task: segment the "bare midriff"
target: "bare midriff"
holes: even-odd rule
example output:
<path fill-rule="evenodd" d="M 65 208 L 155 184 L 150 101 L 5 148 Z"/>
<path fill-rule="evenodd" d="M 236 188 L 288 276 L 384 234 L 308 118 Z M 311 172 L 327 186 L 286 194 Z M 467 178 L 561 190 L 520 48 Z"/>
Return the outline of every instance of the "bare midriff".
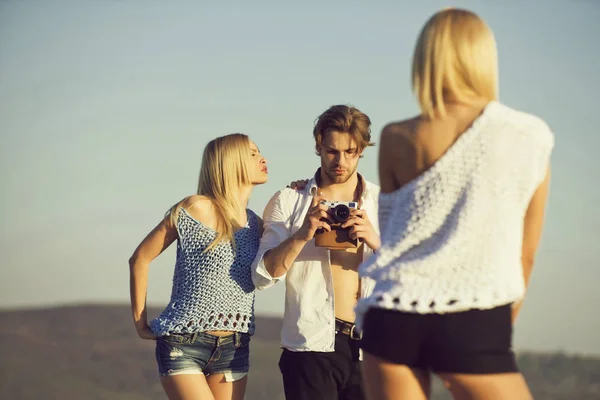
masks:
<path fill-rule="evenodd" d="M 355 251 L 348 251 L 330 250 L 330 256 L 331 268 L 333 281 L 335 313 L 336 318 L 353 323 L 355 319 L 355 314 L 354 309 L 360 296 L 361 287 L 359 276 L 357 270 L 362 261 L 363 253 L 363 244 Z"/>

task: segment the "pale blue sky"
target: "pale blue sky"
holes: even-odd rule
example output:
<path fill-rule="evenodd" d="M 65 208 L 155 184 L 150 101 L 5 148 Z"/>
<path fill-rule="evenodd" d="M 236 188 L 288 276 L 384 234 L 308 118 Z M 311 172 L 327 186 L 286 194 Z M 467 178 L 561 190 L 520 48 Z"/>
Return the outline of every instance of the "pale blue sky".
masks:
<path fill-rule="evenodd" d="M 226 2 L 103 0 L 0 0 L 0 152 L 2 194 L 0 213 L 0 308 L 31 307 L 87 302 L 128 302 L 128 256 L 171 204 L 195 191 L 203 144 L 216 136 L 237 131 L 249 134 L 269 160 L 270 182 L 254 191 L 250 206 L 260 213 L 271 195 L 291 180 L 309 176 L 317 166 L 311 134 L 314 119 L 331 104 L 352 103 L 372 117 L 375 142 L 384 123 L 414 114 L 418 110 L 410 89 L 409 71 L 413 46 L 421 26 L 434 11 L 451 4 L 476 10 L 493 28 L 499 45 L 501 101 L 544 118 L 556 134 L 552 184 L 546 228 L 525 307 L 516 326 L 516 348 L 600 354 L 599 293 L 600 191 L 597 180 L 600 164 L 593 156 L 600 146 L 600 120 L 597 104 L 600 63 L 600 2 L 592 1 L 394 1 L 304 1 L 291 4 L 266 0 Z M 165 305 L 170 292 L 174 252 L 171 248 L 151 266 L 149 303 Z M 258 313 L 282 314 L 283 285 L 257 294 Z M 369 149 L 359 168 L 367 178 L 377 183 L 376 149 Z"/>

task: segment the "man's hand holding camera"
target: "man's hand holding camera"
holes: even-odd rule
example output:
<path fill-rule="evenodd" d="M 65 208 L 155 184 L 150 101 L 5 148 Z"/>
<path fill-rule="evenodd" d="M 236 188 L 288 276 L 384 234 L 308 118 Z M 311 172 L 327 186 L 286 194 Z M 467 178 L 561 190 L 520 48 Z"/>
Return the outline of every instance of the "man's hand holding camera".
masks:
<path fill-rule="evenodd" d="M 332 230 L 331 223 L 343 229 L 347 229 L 351 239 L 358 240 L 367 244 L 371 249 L 376 250 L 380 248 L 380 239 L 369 218 L 366 211 L 357 208 L 358 203 L 352 202 L 344 203 L 327 201 L 323 195 L 318 195 L 313 198 L 310 208 L 306 215 L 302 226 L 295 234 L 296 239 L 308 242 L 317 234 L 324 231 L 329 232 Z"/>
<path fill-rule="evenodd" d="M 340 226 L 343 228 L 350 228 L 349 232 L 352 239 L 358 239 L 364 242 L 373 250 L 378 250 L 381 244 L 380 238 L 373 226 L 367 214 L 366 210 L 360 209 L 351 210 L 351 214 L 349 219 Z"/>
<path fill-rule="evenodd" d="M 331 231 L 331 226 L 324 220 L 328 220 L 327 207 L 321 203 L 326 200 L 323 195 L 318 195 L 313 198 L 310 208 L 306 215 L 303 223 L 299 230 L 295 233 L 296 239 L 308 242 L 314 237 L 317 230 L 322 229 L 326 231 Z"/>

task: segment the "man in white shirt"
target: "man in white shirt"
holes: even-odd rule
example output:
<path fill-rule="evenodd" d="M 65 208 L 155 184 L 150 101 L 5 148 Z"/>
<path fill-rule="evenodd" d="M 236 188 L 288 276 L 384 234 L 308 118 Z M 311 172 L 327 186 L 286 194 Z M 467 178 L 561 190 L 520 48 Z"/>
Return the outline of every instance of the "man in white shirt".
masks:
<path fill-rule="evenodd" d="M 370 118 L 354 107 L 338 105 L 330 108 L 318 118 L 313 131 L 321 166 L 302 190 L 282 189 L 272 197 L 264 211 L 264 231 L 253 267 L 253 280 L 258 290 L 268 288 L 280 280 L 285 280 L 286 288 L 285 312 L 281 337 L 283 350 L 279 363 L 287 400 L 364 399 L 360 370 L 359 333 L 354 327 L 354 308 L 358 299 L 370 295 L 374 282 L 358 276 L 357 267 L 380 247 L 377 217 L 377 202 L 380 188 L 364 179 L 357 171 L 358 163 L 365 148 L 373 145 L 370 140 Z M 340 227 L 347 228 L 351 240 L 356 240 L 357 248 L 331 250 L 315 245 L 315 236 L 335 229 L 332 204 L 323 205 L 321 201 L 357 203 L 358 208 L 351 210 L 348 218 Z"/>

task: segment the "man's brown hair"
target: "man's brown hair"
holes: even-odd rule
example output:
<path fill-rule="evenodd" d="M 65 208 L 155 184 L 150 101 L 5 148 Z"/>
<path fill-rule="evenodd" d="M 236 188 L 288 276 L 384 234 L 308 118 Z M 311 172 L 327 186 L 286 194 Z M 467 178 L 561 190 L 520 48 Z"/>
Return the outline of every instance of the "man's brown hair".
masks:
<path fill-rule="evenodd" d="M 329 132 L 335 131 L 348 134 L 353 138 L 357 146 L 357 152 L 361 153 L 366 147 L 375 145 L 371 140 L 371 130 L 370 128 L 371 122 L 368 116 L 356 108 L 351 106 L 341 105 L 332 106 L 318 117 L 313 130 L 315 140 L 317 156 L 318 155 L 324 139 L 325 135 Z"/>

